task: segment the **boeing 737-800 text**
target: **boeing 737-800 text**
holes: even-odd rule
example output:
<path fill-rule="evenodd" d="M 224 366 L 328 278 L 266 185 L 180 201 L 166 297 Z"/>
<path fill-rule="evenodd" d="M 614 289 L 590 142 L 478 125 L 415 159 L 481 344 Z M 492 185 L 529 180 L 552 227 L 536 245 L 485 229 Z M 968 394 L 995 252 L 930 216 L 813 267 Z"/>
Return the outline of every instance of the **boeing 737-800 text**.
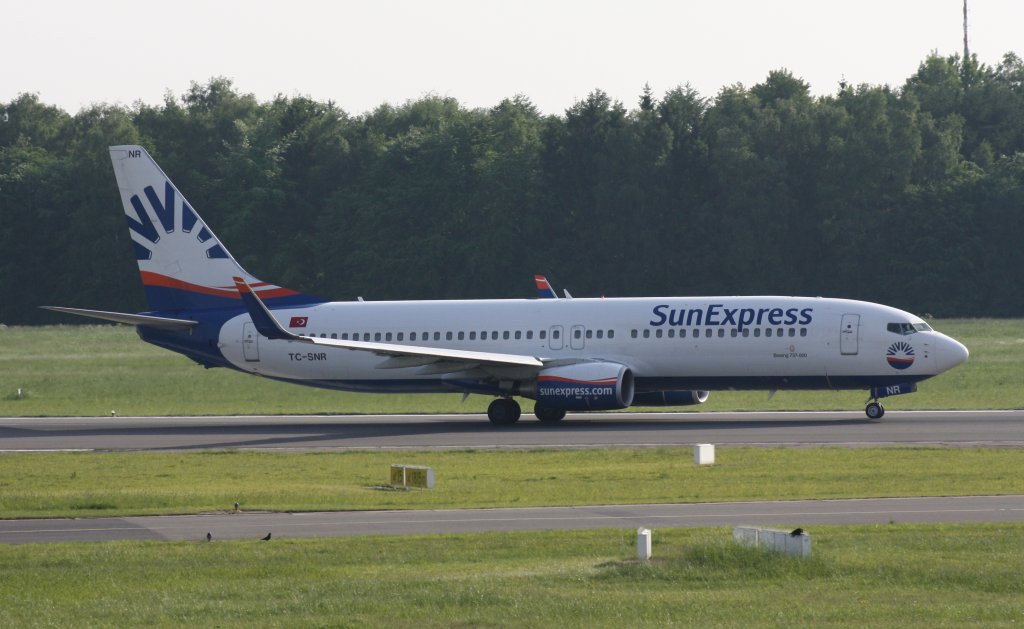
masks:
<path fill-rule="evenodd" d="M 534 399 L 537 419 L 556 423 L 569 411 L 618 409 L 633 406 L 679 406 L 703 403 L 713 389 L 862 389 L 870 392 L 866 415 L 877 419 L 884 413 L 879 398 L 916 391 L 916 383 L 957 366 L 968 358 L 967 348 L 908 312 L 873 303 L 839 299 L 770 296 L 352 302 L 331 302 L 261 281 L 245 272 L 142 146 L 114 146 L 110 153 L 150 311 L 136 314 L 54 307 L 50 309 L 134 325 L 143 340 L 182 354 L 207 367 L 224 367 L 297 384 L 365 392 L 455 392 L 493 396 L 487 415 L 496 424 L 515 423 L 521 415 L 516 396 Z"/>

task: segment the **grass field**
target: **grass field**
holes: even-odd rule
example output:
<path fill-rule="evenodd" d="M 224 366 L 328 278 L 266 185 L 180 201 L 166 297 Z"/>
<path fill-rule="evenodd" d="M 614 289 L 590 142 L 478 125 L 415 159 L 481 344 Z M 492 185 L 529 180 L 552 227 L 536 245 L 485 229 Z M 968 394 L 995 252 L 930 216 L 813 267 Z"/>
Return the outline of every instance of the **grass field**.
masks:
<path fill-rule="evenodd" d="M 62 416 L 107 415 L 113 410 L 122 415 L 446 413 L 482 413 L 491 398 L 473 395 L 463 404 L 459 394 L 415 395 L 376 395 L 318 390 L 270 381 L 224 369 L 206 370 L 179 355 L 142 343 L 131 328 L 114 326 L 0 327 L 0 416 Z M 922 384 L 916 394 L 886 399 L 888 409 L 953 409 L 1024 408 L 1024 320 L 949 320 L 933 322 L 936 328 L 964 342 L 972 352 L 969 363 Z M 780 392 L 769 401 L 765 392 L 719 392 L 714 392 L 707 404 L 682 410 L 799 410 L 862 409 L 865 392 Z M 531 408 L 527 400 L 523 411 Z"/>
<path fill-rule="evenodd" d="M 1014 627 L 1024 623 L 1024 553 L 1019 552 L 1024 533 L 1022 524 L 902 525 L 813 528 L 813 558 L 803 561 L 732 545 L 728 529 L 654 529 L 654 560 L 643 564 L 634 561 L 635 529 L 410 537 L 380 537 L 222 542 L 58 544 L 0 547 L 0 626 L 147 626 L 558 627 L 658 627 L 671 626 L 800 627 Z"/>
<path fill-rule="evenodd" d="M 654 562 L 635 563 L 634 530 L 344 538 L 161 543 L 133 542 L 0 546 L 0 626 L 256 626 L 495 627 L 811 626 L 1008 627 L 1024 624 L 1024 524 L 912 525 L 866 527 L 814 527 L 814 558 L 803 561 L 734 546 L 726 529 L 655 529 Z M 688 449 L 628 450 L 290 453 L 230 452 L 182 453 L 41 453 L 0 455 L 0 517 L 88 516 L 219 511 L 239 501 L 244 509 L 297 510 L 431 508 L 1024 493 L 1024 451 L 1011 449 L 884 448 L 880 449 L 718 448 L 715 467 L 694 467 Z M 331 392 L 280 384 L 224 370 L 204 370 L 180 356 L 143 344 L 128 327 L 0 328 L 0 416 L 147 415 L 439 412 L 483 412 L 489 399 L 475 395 L 462 405 L 458 395 L 382 396 Z M 967 344 L 973 355 L 966 365 L 923 384 L 917 394 L 887 400 L 888 408 L 1024 408 L 1024 322 L 960 319 L 933 324 Z M 861 409 L 864 393 L 781 392 L 769 401 L 764 393 L 716 392 L 700 410 Z M 383 491 L 389 464 L 396 462 L 434 466 L 439 486 L 431 491 Z"/>
<path fill-rule="evenodd" d="M 243 509 L 285 511 L 549 506 L 604 504 L 704 502 L 917 496 L 1024 494 L 1024 450 L 1014 449 L 872 448 L 761 448 L 719 447 L 714 467 L 694 466 L 689 448 L 513 451 L 466 451 L 299 453 L 241 452 L 171 453 L 10 453 L 0 456 L 0 518 L 105 516 L 112 515 L 224 512 L 238 501 Z M 433 466 L 438 485 L 431 491 L 382 491 L 392 462 Z"/>

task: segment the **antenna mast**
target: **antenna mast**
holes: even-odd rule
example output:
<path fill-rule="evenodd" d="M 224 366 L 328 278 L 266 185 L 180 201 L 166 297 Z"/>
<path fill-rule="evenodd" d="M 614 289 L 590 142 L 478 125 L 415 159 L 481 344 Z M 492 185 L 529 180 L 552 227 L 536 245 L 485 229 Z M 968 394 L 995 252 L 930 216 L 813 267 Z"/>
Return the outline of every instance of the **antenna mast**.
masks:
<path fill-rule="evenodd" d="M 964 37 L 963 35 L 964 52 L 963 61 L 966 62 L 969 58 L 968 33 L 968 17 L 967 0 L 964 0 L 963 5 L 963 29 Z"/>

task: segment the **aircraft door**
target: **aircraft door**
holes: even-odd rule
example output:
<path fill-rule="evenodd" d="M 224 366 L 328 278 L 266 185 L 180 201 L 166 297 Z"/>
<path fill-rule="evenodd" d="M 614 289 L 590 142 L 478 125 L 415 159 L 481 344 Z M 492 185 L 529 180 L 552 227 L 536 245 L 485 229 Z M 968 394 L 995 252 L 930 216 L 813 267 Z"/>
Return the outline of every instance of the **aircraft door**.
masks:
<path fill-rule="evenodd" d="M 570 345 L 571 349 L 578 350 L 584 349 L 585 343 L 585 326 L 581 325 L 573 325 L 570 332 Z"/>
<path fill-rule="evenodd" d="M 550 326 L 549 333 L 548 347 L 552 350 L 561 350 L 563 346 L 564 342 L 562 338 L 563 326 L 558 325 L 554 326 Z"/>
<path fill-rule="evenodd" d="M 859 339 L 860 315 L 856 314 L 842 314 L 840 334 L 840 350 L 842 355 L 857 355 L 859 350 Z"/>
<path fill-rule="evenodd" d="M 259 355 L 259 344 L 258 340 L 259 336 L 252 322 L 247 322 L 243 324 L 242 340 L 243 346 L 243 354 L 246 361 L 252 362 L 256 362 L 260 360 Z"/>

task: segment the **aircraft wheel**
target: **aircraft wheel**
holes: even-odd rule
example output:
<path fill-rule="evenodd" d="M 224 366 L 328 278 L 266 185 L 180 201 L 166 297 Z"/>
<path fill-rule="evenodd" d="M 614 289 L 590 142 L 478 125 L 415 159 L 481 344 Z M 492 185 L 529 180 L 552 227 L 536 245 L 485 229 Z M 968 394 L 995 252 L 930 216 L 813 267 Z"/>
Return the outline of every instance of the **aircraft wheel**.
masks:
<path fill-rule="evenodd" d="M 488 417 L 491 422 L 496 425 L 510 425 L 515 423 L 520 419 L 521 413 L 521 409 L 518 403 L 514 399 L 508 398 L 498 398 L 491 402 L 488 408 Z"/>
<path fill-rule="evenodd" d="M 534 411 L 535 415 L 540 422 L 547 424 L 552 424 L 560 422 L 565 417 L 566 413 L 565 409 L 536 405 Z"/>
<path fill-rule="evenodd" d="M 870 402 L 866 407 L 865 411 L 868 418 L 874 420 L 881 419 L 884 415 L 884 407 L 880 403 L 876 402 Z"/>

